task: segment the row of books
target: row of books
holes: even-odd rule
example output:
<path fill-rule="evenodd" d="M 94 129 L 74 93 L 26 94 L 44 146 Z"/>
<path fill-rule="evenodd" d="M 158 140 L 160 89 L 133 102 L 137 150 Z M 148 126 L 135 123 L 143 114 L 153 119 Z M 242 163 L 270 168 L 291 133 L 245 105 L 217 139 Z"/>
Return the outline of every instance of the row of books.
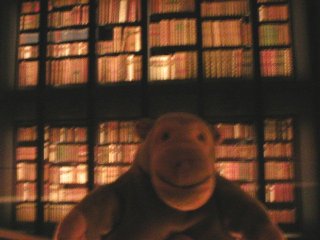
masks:
<path fill-rule="evenodd" d="M 241 49 L 237 49 L 233 50 L 230 49 L 226 50 L 221 50 L 203 51 L 203 66 L 204 76 L 207 78 L 235 77 L 248 77 L 252 75 L 252 58 L 253 58 L 251 50 Z"/>
<path fill-rule="evenodd" d="M 20 59 L 24 59 L 37 58 L 38 56 L 38 46 L 20 46 L 18 49 L 18 58 Z"/>
<path fill-rule="evenodd" d="M 127 172 L 130 167 L 131 166 L 96 166 L 94 170 L 94 182 L 96 185 L 100 185 L 107 184 L 114 182 L 116 180 L 122 175 L 126 172 Z"/>
<path fill-rule="evenodd" d="M 110 144 L 112 145 L 104 146 L 99 146 L 95 148 L 95 162 L 99 164 L 121 163 L 132 163 L 135 157 L 136 152 L 138 148 L 138 144 L 120 144 L 122 145 L 114 144 Z"/>
<path fill-rule="evenodd" d="M 88 4 L 89 2 L 89 0 L 49 0 L 48 3 L 48 10 L 50 11 L 54 9 L 55 8 L 59 8 L 67 6 L 75 5 Z"/>
<path fill-rule="evenodd" d="M 19 127 L 17 130 L 17 142 L 31 142 L 36 140 L 37 138 L 37 128 L 35 127 Z"/>
<path fill-rule="evenodd" d="M 83 84 L 87 82 L 88 76 L 88 58 L 77 58 L 75 59 L 51 60 L 46 62 L 46 81 L 47 85 L 52 85 L 54 86 L 70 84 Z"/>
<path fill-rule="evenodd" d="M 29 163 L 19 162 L 21 163 L 17 163 L 16 168 L 16 180 L 19 181 L 35 181 L 37 177 L 37 173 L 36 164 L 34 163 Z"/>
<path fill-rule="evenodd" d="M 248 1 L 246 0 L 236 0 L 232 1 L 216 1 L 208 2 L 210 1 L 205 1 L 201 3 L 201 15 L 202 17 L 215 16 L 245 16 L 249 14 L 249 10 Z"/>
<path fill-rule="evenodd" d="M 239 159 L 237 158 L 246 159 L 255 159 L 257 156 L 257 148 L 255 144 L 249 144 L 243 145 L 235 144 L 231 144 L 229 145 L 219 145 L 215 147 L 216 158 L 219 159 Z"/>
<path fill-rule="evenodd" d="M 283 21 L 288 20 L 289 16 L 289 12 L 288 5 L 281 5 L 267 6 L 263 5 L 259 7 L 259 20 L 260 22 L 267 21 Z"/>
<path fill-rule="evenodd" d="M 73 43 L 55 44 L 51 44 L 47 45 L 47 57 L 59 58 L 60 57 L 80 56 L 87 55 L 88 53 L 88 43 L 86 42 L 77 42 Z"/>
<path fill-rule="evenodd" d="M 16 221 L 19 222 L 32 222 L 36 221 L 36 204 L 34 203 L 23 203 L 16 205 Z"/>
<path fill-rule="evenodd" d="M 293 155 L 293 147 L 292 143 L 265 143 L 264 146 L 264 157 L 270 158 L 271 157 L 284 157 L 291 158 Z"/>
<path fill-rule="evenodd" d="M 295 175 L 294 172 L 294 167 L 292 162 L 281 162 L 273 161 L 269 161 L 265 163 L 265 179 L 268 180 L 289 180 L 293 179 Z"/>
<path fill-rule="evenodd" d="M 71 10 L 50 12 L 48 15 L 48 26 L 57 28 L 60 27 L 74 26 L 79 25 L 85 25 L 89 23 L 89 7 L 90 6 L 87 5 L 83 6 L 74 6 Z"/>
<path fill-rule="evenodd" d="M 49 185 L 54 184 L 86 184 L 88 180 L 88 176 L 87 165 L 85 164 L 81 164 L 77 165 L 68 166 L 46 165 L 45 168 L 44 175 L 44 179 L 46 182 L 47 180 Z"/>
<path fill-rule="evenodd" d="M 202 41 L 203 47 L 213 47 L 234 46 L 244 46 L 251 45 L 252 41 L 251 25 L 248 23 L 241 20 L 226 20 L 204 21 L 202 23 Z"/>
<path fill-rule="evenodd" d="M 39 21 L 40 15 L 38 14 L 33 14 L 31 15 L 24 15 L 20 16 L 20 31 L 27 30 L 31 30 L 40 28 L 39 27 Z"/>
<path fill-rule="evenodd" d="M 56 223 L 60 222 L 67 213 L 71 211 L 71 209 L 76 205 L 74 204 L 45 204 L 44 209 L 44 222 L 51 222 Z"/>
<path fill-rule="evenodd" d="M 78 202 L 84 198 L 88 193 L 88 189 L 84 187 L 79 187 L 75 188 L 65 187 L 64 185 L 54 184 L 45 184 L 44 189 L 43 201 L 54 202 Z"/>
<path fill-rule="evenodd" d="M 98 16 L 97 20 L 99 25 L 114 23 L 135 22 L 140 21 L 141 17 L 141 5 L 140 0 L 99 0 L 98 11 Z"/>
<path fill-rule="evenodd" d="M 134 81 L 141 80 L 142 76 L 142 55 L 126 54 L 120 54 L 122 55 L 114 56 L 100 57 L 97 62 L 98 64 L 98 83 L 106 83 L 124 81 Z"/>
<path fill-rule="evenodd" d="M 82 143 L 87 141 L 87 132 L 86 128 L 82 127 L 47 127 L 45 130 L 45 140 L 49 141 L 51 143 Z"/>
<path fill-rule="evenodd" d="M 257 169 L 256 163 L 253 161 L 249 162 L 219 162 L 215 164 L 217 171 L 223 176 L 229 179 L 230 180 L 235 180 L 252 181 L 256 179 L 256 175 Z"/>
<path fill-rule="evenodd" d="M 289 119 L 285 119 L 281 120 L 277 119 L 266 119 L 264 122 L 264 137 L 265 141 L 291 141 L 293 138 L 293 125 L 292 120 L 290 117 Z"/>
<path fill-rule="evenodd" d="M 39 62 L 37 61 L 24 61 L 19 63 L 19 78 L 18 76 L 19 81 L 18 83 L 20 87 L 32 86 L 36 86 L 38 82 L 38 72 Z"/>
<path fill-rule="evenodd" d="M 197 78 L 197 53 L 194 51 L 190 51 L 188 52 L 176 52 L 172 54 L 166 55 L 162 55 L 154 56 L 150 57 L 150 81 L 157 80 L 163 80 L 180 79 Z"/>
<path fill-rule="evenodd" d="M 83 162 L 87 161 L 88 157 L 88 146 L 84 144 L 70 144 L 66 145 L 58 144 L 59 145 L 54 144 L 50 144 L 48 150 L 48 161 L 51 162 L 55 163 L 72 162 Z"/>
<path fill-rule="evenodd" d="M 37 32 L 33 32 L 31 33 L 20 33 L 19 36 L 19 43 L 20 45 L 35 44 L 39 42 L 39 33 Z"/>
<path fill-rule="evenodd" d="M 271 219 L 274 223 L 287 224 L 292 224 L 296 222 L 296 209 L 284 209 L 282 210 L 268 210 L 269 215 Z"/>
<path fill-rule="evenodd" d="M 136 121 L 110 121 L 102 123 L 99 124 L 98 137 L 98 144 L 119 143 L 138 143 L 139 139 L 135 131 Z"/>
<path fill-rule="evenodd" d="M 293 71 L 292 60 L 292 54 L 291 49 L 269 49 L 267 50 L 262 50 L 260 53 L 261 75 L 265 77 L 284 76 L 291 76 Z"/>
<path fill-rule="evenodd" d="M 192 45 L 196 44 L 197 39 L 196 38 L 197 34 L 196 27 L 196 19 L 166 19 L 159 22 L 154 22 L 150 23 L 149 28 L 149 42 L 151 47 L 166 46 L 172 46 L 179 45 L 177 46 L 186 45 Z"/>
<path fill-rule="evenodd" d="M 16 148 L 16 159 L 17 161 L 22 160 L 31 160 L 31 161 L 36 159 L 37 155 L 37 148 L 34 146 L 21 146 Z"/>
<path fill-rule="evenodd" d="M 294 201 L 295 197 L 294 196 L 294 191 L 295 187 L 294 184 L 286 183 L 278 183 L 276 184 L 267 184 L 265 187 L 266 194 L 265 192 L 266 203 L 267 202 L 290 202 Z"/>
<path fill-rule="evenodd" d="M 125 27 L 119 26 L 112 28 L 112 40 L 104 41 L 98 41 L 96 45 L 96 53 L 99 55 L 110 53 L 125 52 L 137 52 L 141 50 L 141 27 L 139 26 L 127 26 Z"/>
<path fill-rule="evenodd" d="M 264 24 L 266 25 L 261 25 L 259 28 L 259 42 L 260 46 L 270 46 L 287 45 L 291 43 L 291 41 L 288 24 Z"/>
<path fill-rule="evenodd" d="M 17 183 L 16 186 L 16 200 L 17 202 L 28 201 L 35 201 L 37 197 L 37 193 L 36 188 L 37 188 L 36 183 L 26 182 L 22 183 Z"/>
<path fill-rule="evenodd" d="M 22 14 L 35 13 L 40 11 L 40 2 L 38 1 L 29 1 L 25 2 L 22 2 L 21 6 L 21 10 L 20 10 Z"/>
<path fill-rule="evenodd" d="M 86 40 L 88 39 L 88 35 L 89 33 L 88 28 L 84 28 L 82 29 L 75 29 L 61 30 L 49 31 L 47 34 L 47 39 L 48 43 L 59 43 L 75 41 L 79 41 Z"/>
<path fill-rule="evenodd" d="M 156 0 L 152 0 L 150 4 L 151 14 L 171 13 L 178 12 L 194 12 L 195 8 L 195 1 L 193 0 L 180 0 L 168 1 Z"/>
<path fill-rule="evenodd" d="M 218 123 L 220 124 L 216 124 L 215 126 L 219 133 L 220 137 L 220 139 L 224 140 L 225 139 L 242 139 L 251 140 L 255 138 L 255 131 L 253 125 L 249 124 L 234 124 L 222 123 Z"/>

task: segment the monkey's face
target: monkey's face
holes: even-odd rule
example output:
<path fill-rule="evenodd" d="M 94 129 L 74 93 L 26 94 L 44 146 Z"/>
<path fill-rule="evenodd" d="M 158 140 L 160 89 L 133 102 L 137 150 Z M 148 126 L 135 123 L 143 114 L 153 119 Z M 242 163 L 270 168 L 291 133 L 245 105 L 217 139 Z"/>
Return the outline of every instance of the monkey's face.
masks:
<path fill-rule="evenodd" d="M 194 210 L 204 205 L 212 195 L 215 186 L 213 149 L 214 143 L 212 133 L 206 124 L 197 119 L 188 117 L 180 118 L 169 117 L 161 120 L 155 125 L 151 134 L 149 149 L 150 162 L 149 169 L 152 183 L 157 194 L 167 205 L 178 210 L 185 211 Z"/>

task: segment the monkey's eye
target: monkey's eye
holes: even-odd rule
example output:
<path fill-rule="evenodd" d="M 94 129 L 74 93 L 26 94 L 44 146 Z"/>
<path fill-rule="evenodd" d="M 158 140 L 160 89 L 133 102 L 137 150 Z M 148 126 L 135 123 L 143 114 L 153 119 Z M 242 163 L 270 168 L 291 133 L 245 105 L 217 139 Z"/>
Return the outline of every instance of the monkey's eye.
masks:
<path fill-rule="evenodd" d="M 202 142 L 205 142 L 206 138 L 205 134 L 203 133 L 199 133 L 197 137 L 198 140 Z"/>
<path fill-rule="evenodd" d="M 162 141 L 166 141 L 170 139 L 170 137 L 171 137 L 169 132 L 164 132 L 163 134 L 162 132 L 161 139 Z"/>

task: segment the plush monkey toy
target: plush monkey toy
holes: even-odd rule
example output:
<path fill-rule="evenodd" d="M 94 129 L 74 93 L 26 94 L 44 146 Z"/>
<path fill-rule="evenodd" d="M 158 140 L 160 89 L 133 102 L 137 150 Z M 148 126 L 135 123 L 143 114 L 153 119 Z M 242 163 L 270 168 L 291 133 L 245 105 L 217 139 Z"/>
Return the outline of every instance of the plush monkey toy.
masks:
<path fill-rule="evenodd" d="M 55 235 L 55 239 L 68 240 L 86 239 L 91 240 L 101 239 L 110 240 L 234 240 L 284 240 L 283 235 L 277 226 L 271 222 L 265 210 L 259 202 L 245 193 L 237 186 L 217 174 L 214 165 L 214 147 L 217 140 L 216 135 L 205 122 L 192 114 L 184 113 L 169 113 L 164 115 L 152 124 L 137 124 L 137 132 L 144 140 L 139 149 L 133 164 L 129 171 L 113 183 L 99 188 L 88 195 L 69 213 L 59 225 Z"/>

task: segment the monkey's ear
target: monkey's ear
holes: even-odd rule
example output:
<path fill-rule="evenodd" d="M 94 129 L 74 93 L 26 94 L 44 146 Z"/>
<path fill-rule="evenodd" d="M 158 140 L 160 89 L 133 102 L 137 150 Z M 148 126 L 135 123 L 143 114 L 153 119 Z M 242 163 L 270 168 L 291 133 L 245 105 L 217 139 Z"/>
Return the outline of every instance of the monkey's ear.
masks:
<path fill-rule="evenodd" d="M 140 119 L 136 124 L 136 132 L 140 139 L 144 140 L 145 139 L 152 128 L 154 124 L 154 120 L 149 119 L 145 118 L 146 119 Z"/>

